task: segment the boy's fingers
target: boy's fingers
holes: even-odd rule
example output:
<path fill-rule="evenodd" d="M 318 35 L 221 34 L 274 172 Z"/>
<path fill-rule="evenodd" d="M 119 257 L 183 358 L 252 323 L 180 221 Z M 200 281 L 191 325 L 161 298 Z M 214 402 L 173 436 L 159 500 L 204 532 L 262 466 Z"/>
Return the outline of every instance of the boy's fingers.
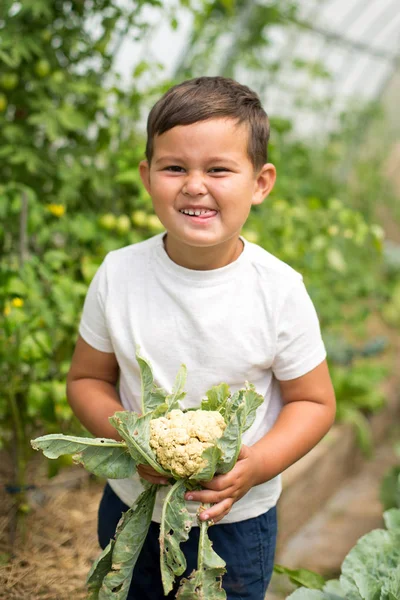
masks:
<path fill-rule="evenodd" d="M 233 504 L 232 499 L 228 498 L 220 502 L 205 510 L 200 513 L 200 519 L 206 521 L 213 521 L 211 522 L 216 523 L 228 514 Z"/>
<path fill-rule="evenodd" d="M 222 501 L 227 498 L 230 498 L 231 494 L 231 489 L 229 488 L 221 492 L 205 489 L 201 490 L 203 491 L 193 492 L 191 491 L 185 494 L 185 500 L 206 503 L 210 503 L 214 504 Z"/>

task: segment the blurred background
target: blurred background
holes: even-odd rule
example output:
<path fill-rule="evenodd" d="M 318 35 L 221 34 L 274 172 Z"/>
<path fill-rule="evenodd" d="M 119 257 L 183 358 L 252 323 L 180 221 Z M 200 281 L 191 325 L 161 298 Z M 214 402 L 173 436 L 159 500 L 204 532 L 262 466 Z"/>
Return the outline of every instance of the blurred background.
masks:
<path fill-rule="evenodd" d="M 254 208 L 242 234 L 250 241 L 256 242 L 301 272 L 319 314 L 337 397 L 337 446 L 327 446 L 343 467 L 336 478 L 322 467 L 320 480 L 310 481 L 308 489 L 327 491 L 309 514 L 328 514 L 327 503 L 342 486 L 372 464 L 365 487 L 358 491 L 359 536 L 382 522 L 381 480 L 388 467 L 396 487 L 399 460 L 395 448 L 399 433 L 393 427 L 399 415 L 400 281 L 400 8 L 398 0 L 138 0 L 21 0 L 0 0 L 0 437 L 1 441 L 0 564 L 0 597 L 56 600 L 84 598 L 84 578 L 97 551 L 96 512 L 102 485 L 64 458 L 52 462 L 33 454 L 28 440 L 40 434 L 58 432 L 83 434 L 65 398 L 65 379 L 76 338 L 80 314 L 87 286 L 108 251 L 146 239 L 163 229 L 139 180 L 137 165 L 144 156 L 146 116 L 152 105 L 170 85 L 200 75 L 225 75 L 239 80 L 258 92 L 271 121 L 269 160 L 277 166 L 278 183 L 266 202 Z M 341 561 L 357 539 L 343 533 L 346 543 L 329 567 L 307 558 L 301 548 L 310 547 L 311 534 L 299 541 L 298 555 L 283 552 L 299 528 L 283 525 L 297 504 L 282 500 L 281 548 L 288 567 L 309 567 L 326 576 L 339 574 Z M 374 493 L 375 521 L 364 516 L 359 501 Z M 269 598 L 285 598 L 285 584 L 279 578 Z M 351 436 L 346 455 L 341 431 Z M 332 548 L 332 537 L 324 530 L 321 535 Z M 292 474 L 287 480 L 288 489 L 299 476 Z M 314 556 L 323 552 L 316 542 Z M 383 463 L 372 462 L 383 453 Z"/>

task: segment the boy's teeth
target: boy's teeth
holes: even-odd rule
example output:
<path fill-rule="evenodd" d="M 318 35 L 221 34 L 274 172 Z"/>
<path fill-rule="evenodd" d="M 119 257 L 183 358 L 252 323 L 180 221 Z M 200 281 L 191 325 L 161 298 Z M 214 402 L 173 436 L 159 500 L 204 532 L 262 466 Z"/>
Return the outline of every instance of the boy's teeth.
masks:
<path fill-rule="evenodd" d="M 211 212 L 207 209 L 196 210 L 188 209 L 181 209 L 180 212 L 191 216 L 199 216 L 208 212 Z"/>
<path fill-rule="evenodd" d="M 199 217 L 200 215 L 204 215 L 205 213 L 210 212 L 207 208 L 199 210 L 193 210 L 190 208 L 183 208 L 179 211 L 185 215 L 189 215 L 192 217 Z"/>

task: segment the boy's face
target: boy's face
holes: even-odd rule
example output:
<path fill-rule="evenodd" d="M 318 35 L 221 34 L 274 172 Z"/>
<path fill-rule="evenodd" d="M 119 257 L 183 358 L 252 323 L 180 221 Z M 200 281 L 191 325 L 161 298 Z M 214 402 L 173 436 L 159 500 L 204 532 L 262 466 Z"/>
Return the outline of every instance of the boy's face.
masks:
<path fill-rule="evenodd" d="M 212 248 L 216 252 L 225 252 L 239 243 L 238 237 L 253 204 L 259 204 L 273 187 L 276 175 L 274 165 L 266 164 L 256 173 L 247 153 L 248 141 L 248 127 L 244 124 L 237 125 L 233 119 L 222 118 L 198 122 L 190 125 L 177 126 L 155 138 L 153 156 L 150 167 L 145 160 L 140 165 L 140 171 L 143 182 L 152 199 L 155 211 L 167 231 L 167 249 L 172 259 L 184 266 L 186 253 L 203 252 L 199 249 Z"/>

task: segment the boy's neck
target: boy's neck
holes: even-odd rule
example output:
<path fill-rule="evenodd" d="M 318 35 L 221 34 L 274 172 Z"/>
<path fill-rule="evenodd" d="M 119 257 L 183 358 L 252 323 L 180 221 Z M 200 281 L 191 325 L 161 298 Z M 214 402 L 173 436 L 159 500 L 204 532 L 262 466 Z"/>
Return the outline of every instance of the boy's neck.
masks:
<path fill-rule="evenodd" d="M 224 267 L 233 262 L 239 257 L 243 250 L 244 246 L 242 240 L 238 237 L 233 238 L 224 243 L 217 246 L 203 247 L 184 246 L 166 233 L 163 240 L 165 249 L 170 259 L 177 264 L 188 269 L 197 270 L 212 270 Z"/>

